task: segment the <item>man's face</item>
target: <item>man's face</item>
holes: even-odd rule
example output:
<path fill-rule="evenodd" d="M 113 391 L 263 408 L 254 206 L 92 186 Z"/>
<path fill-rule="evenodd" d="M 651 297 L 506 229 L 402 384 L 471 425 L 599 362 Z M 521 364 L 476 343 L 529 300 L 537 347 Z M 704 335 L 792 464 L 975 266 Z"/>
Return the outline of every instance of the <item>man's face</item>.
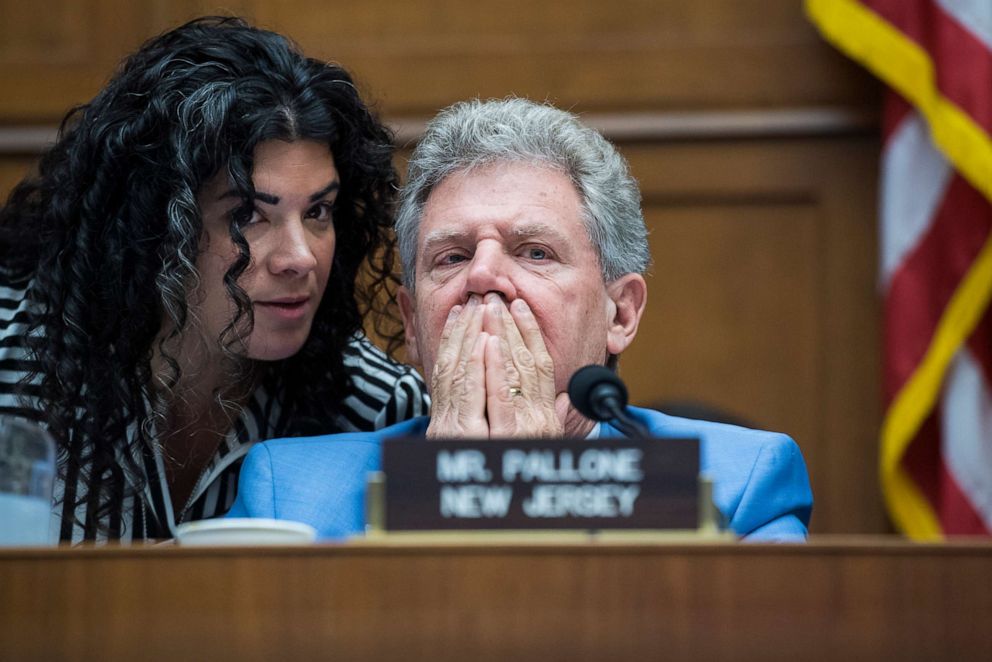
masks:
<path fill-rule="evenodd" d="M 619 322 L 616 292 L 623 290 L 623 283 L 604 284 L 598 258 L 583 222 L 580 196 L 569 179 L 556 169 L 536 165 L 506 162 L 451 175 L 435 188 L 425 205 L 418 235 L 414 297 L 404 290 L 400 294 L 410 360 L 423 366 L 426 375 L 432 375 L 448 312 L 456 305 L 465 305 L 471 296 L 495 292 L 508 304 L 520 297 L 531 307 L 555 366 L 555 390 L 563 393 L 573 372 L 587 363 L 603 364 L 609 353 L 619 354 L 633 338 L 643 305 L 643 278 L 631 273 L 619 281 L 637 280 L 641 296 L 630 324 L 631 310 L 625 311 L 625 319 Z"/>
<path fill-rule="evenodd" d="M 269 140 L 259 144 L 254 153 L 253 183 L 256 191 L 255 209 L 243 216 L 241 230 L 250 247 L 251 265 L 237 281 L 253 304 L 254 326 L 244 349 L 248 358 L 263 360 L 280 360 L 296 354 L 306 341 L 317 309 L 325 290 L 333 259 L 336 241 L 332 212 L 340 181 L 328 145 L 306 140 L 291 142 Z M 234 317 L 235 307 L 222 278 L 239 254 L 229 234 L 231 216 L 241 204 L 230 184 L 226 172 L 222 171 L 203 187 L 198 197 L 204 230 L 203 249 L 197 260 L 201 286 L 193 310 L 201 321 L 209 345 L 213 344 Z"/>

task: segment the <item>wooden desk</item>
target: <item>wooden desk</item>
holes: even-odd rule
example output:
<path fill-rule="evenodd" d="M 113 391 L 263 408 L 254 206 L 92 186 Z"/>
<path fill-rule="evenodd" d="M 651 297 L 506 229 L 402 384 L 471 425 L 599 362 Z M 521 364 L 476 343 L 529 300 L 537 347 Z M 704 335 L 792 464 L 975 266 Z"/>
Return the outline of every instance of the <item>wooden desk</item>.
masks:
<path fill-rule="evenodd" d="M 497 660 L 785 659 L 790 660 L 992 660 L 992 543 L 923 546 L 873 539 L 815 541 L 805 546 L 604 544 L 372 546 L 367 544 L 268 549 L 201 549 L 166 547 L 0 551 L 0 656 L 4 659 L 184 659 Z"/>

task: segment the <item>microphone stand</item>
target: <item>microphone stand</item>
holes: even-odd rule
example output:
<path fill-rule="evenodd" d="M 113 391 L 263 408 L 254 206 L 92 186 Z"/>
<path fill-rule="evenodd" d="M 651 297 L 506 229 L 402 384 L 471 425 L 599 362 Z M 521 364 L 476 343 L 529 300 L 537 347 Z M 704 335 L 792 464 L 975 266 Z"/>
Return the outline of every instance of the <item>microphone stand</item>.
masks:
<path fill-rule="evenodd" d="M 604 397 L 601 403 L 603 407 L 609 414 L 611 419 L 603 418 L 603 422 L 610 422 L 628 437 L 638 437 L 649 438 L 652 436 L 647 428 L 627 413 L 626 409 L 617 397 L 612 395 Z"/>

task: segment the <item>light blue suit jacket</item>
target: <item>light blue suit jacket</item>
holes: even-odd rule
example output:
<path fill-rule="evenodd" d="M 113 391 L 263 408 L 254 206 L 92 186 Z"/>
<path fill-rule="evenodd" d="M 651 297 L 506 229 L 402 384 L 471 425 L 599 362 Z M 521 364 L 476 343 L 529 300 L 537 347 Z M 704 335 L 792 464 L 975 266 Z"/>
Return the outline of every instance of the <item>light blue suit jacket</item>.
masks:
<path fill-rule="evenodd" d="M 321 538 L 342 538 L 364 532 L 364 503 L 367 472 L 380 470 L 382 438 L 424 435 L 429 419 L 422 416 L 373 433 L 346 433 L 305 438 L 277 439 L 253 446 L 241 469 L 238 495 L 227 517 L 261 517 L 300 521 L 314 526 Z M 750 540 L 804 541 L 812 508 L 812 496 L 805 464 L 797 444 L 786 435 L 703 421 L 672 417 L 656 411 L 630 407 L 629 413 L 648 428 L 652 435 L 661 438 L 695 437 L 701 439 L 701 470 L 714 480 L 714 500 L 733 532 Z M 622 437 L 619 431 L 608 425 L 602 427 L 602 437 Z"/>

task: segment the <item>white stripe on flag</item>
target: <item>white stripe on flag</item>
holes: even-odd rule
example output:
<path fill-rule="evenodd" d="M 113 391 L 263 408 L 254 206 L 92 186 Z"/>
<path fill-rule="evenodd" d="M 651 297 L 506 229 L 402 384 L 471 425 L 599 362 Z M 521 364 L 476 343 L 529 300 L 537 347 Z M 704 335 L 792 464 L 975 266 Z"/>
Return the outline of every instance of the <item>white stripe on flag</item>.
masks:
<path fill-rule="evenodd" d="M 964 346 L 958 352 L 949 370 L 942 399 L 943 410 L 941 436 L 942 453 L 947 470 L 951 473 L 959 487 L 982 518 L 986 527 L 992 529 L 992 425 L 992 398 L 980 368 L 968 348 Z"/>
<path fill-rule="evenodd" d="M 992 51 L 992 2 L 988 0 L 935 0 L 937 4 L 949 15 L 955 19 L 960 25 L 973 34 L 988 48 Z"/>
<path fill-rule="evenodd" d="M 894 273 L 900 266 L 909 252 L 914 249 L 929 226 L 943 198 L 953 170 L 932 144 L 925 122 L 917 112 L 913 111 L 907 115 L 892 134 L 882 156 L 879 209 L 880 213 L 881 290 L 885 292 Z"/>

